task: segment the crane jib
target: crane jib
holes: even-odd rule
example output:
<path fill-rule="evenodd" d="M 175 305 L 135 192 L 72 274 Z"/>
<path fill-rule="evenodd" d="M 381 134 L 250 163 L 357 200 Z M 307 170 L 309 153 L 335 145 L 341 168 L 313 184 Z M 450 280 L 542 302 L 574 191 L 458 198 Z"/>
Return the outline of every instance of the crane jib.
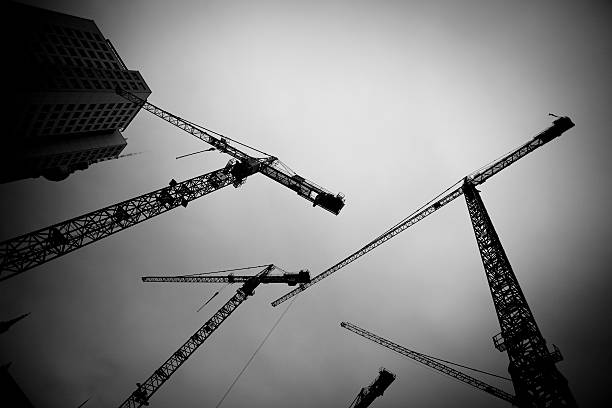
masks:
<path fill-rule="evenodd" d="M 289 299 L 359 258 L 439 209 L 464 193 L 461 186 L 445 195 L 446 191 L 450 190 L 455 186 L 451 187 L 417 211 L 360 249 L 328 269 L 313 278 L 311 282 L 293 290 L 272 302 L 272 306 L 276 306 Z M 543 131 L 521 146 L 501 158 L 463 179 L 475 185 L 482 184 L 491 177 L 533 151 L 559 136 L 564 132 L 572 128 L 574 124 L 569 117 L 560 117 L 554 121 L 552 126 Z"/>
<path fill-rule="evenodd" d="M 265 159 L 256 159 L 228 143 L 228 139 L 219 134 L 188 121 L 160 108 L 121 88 L 117 88 L 116 92 L 121 96 L 186 132 L 211 145 L 220 151 L 228 154 L 241 162 L 263 161 L 258 171 L 292 190 L 297 191 L 298 195 L 313 203 L 313 206 L 318 206 L 338 216 L 345 203 L 343 194 L 334 195 L 318 187 L 304 178 L 295 174 L 291 174 L 271 165 L 277 158 L 271 156 Z"/>

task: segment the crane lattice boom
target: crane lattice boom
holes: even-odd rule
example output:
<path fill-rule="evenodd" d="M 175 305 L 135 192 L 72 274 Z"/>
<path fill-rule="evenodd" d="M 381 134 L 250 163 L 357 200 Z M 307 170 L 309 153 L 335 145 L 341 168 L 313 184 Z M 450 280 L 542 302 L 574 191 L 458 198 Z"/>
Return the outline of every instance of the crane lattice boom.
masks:
<path fill-rule="evenodd" d="M 409 349 L 379 336 L 348 322 L 342 322 L 340 326 L 365 338 L 427 366 L 435 370 L 495 396 L 516 406 L 516 401 L 514 396 L 500 389 L 485 383 L 464 373 L 439 362 L 425 355 Z"/>
<path fill-rule="evenodd" d="M 203 141 L 243 162 L 259 163 L 258 171 L 272 179 L 296 192 L 300 196 L 313 203 L 313 206 L 319 206 L 337 216 L 344 205 L 344 197 L 340 194 L 335 195 L 299 175 L 290 173 L 282 167 L 276 157 L 269 156 L 264 159 L 254 158 L 231 145 L 228 140 L 215 132 L 211 131 L 179 117 L 152 104 L 125 90 L 118 88 L 116 92 L 123 97 L 177 127 Z"/>
<path fill-rule="evenodd" d="M 168 186 L 103 208 L 0 243 L 0 281 L 7 279 L 61 256 L 159 215 L 181 206 L 186 207 L 189 202 L 232 184 L 238 187 L 248 176 L 251 171 L 232 159 L 224 168 L 180 182 L 172 180 Z"/>
<path fill-rule="evenodd" d="M 231 274 L 224 276 L 152 276 L 142 277 L 143 282 L 185 283 L 234 283 L 245 282 L 253 278 L 252 276 L 236 275 Z M 282 275 L 266 275 L 261 278 L 261 283 L 285 283 L 291 286 L 301 283 L 305 283 L 309 281 L 309 272 L 305 270 L 295 273 L 285 273 Z"/>
<path fill-rule="evenodd" d="M 310 283 L 295 289 L 274 301 L 271 305 L 276 306 L 294 296 L 351 263 L 433 213 L 463 194 L 463 188 L 459 182 L 448 190 L 429 202 L 407 218 L 403 220 L 355 252 L 313 278 Z M 562 117 L 553 121 L 553 125 L 516 149 L 501 158 L 468 176 L 474 185 L 482 184 L 491 177 L 541 146 L 559 136 L 574 125 L 568 117 Z"/>
<path fill-rule="evenodd" d="M 135 408 L 149 404 L 148 400 L 193 353 L 204 343 L 229 315 L 249 297 L 253 294 L 255 289 L 259 284 L 270 283 L 303 284 L 311 280 L 308 271 L 304 270 L 297 273 L 286 273 L 281 276 L 270 277 L 269 273 L 276 267 L 272 264 L 267 266 L 255 276 L 251 276 L 246 279 L 241 287 L 231 299 L 226 302 L 223 306 L 150 376 L 142 383 L 137 383 L 137 388 L 119 407 L 124 408 Z M 146 282 L 160 281 L 162 280 L 146 280 Z M 226 280 L 234 275 L 227 275 Z"/>

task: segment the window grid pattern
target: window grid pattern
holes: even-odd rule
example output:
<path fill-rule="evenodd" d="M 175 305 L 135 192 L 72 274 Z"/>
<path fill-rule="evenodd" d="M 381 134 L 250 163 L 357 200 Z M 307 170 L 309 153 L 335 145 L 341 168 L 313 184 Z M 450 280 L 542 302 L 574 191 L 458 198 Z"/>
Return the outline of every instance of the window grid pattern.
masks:
<path fill-rule="evenodd" d="M 48 23 L 36 36 L 31 44 L 35 57 L 39 63 L 44 63 L 54 65 L 69 65 L 102 69 L 122 69 L 122 64 L 117 59 L 104 38 L 98 33 Z"/>
<path fill-rule="evenodd" d="M 138 109 L 138 107 L 129 102 L 115 103 L 75 104 L 44 104 L 30 105 L 28 119 L 25 123 L 26 135 L 30 137 L 52 135 L 56 135 L 97 131 L 111 130 L 125 128 Z"/>
<path fill-rule="evenodd" d="M 29 159 L 29 166 L 36 168 L 51 168 L 61 166 L 69 166 L 74 164 L 86 162 L 86 163 L 90 164 L 117 157 L 125 147 L 125 145 L 121 145 L 107 146 L 72 152 L 66 152 L 58 154 L 48 155 L 37 157 L 33 157 Z"/>

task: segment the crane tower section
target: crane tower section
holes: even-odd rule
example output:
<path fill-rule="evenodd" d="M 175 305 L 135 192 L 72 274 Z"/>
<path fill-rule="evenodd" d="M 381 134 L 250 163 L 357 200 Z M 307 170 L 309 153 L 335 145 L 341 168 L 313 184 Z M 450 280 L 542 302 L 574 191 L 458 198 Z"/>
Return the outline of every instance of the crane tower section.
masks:
<path fill-rule="evenodd" d="M 557 369 L 555 363 L 563 359 L 556 345 L 552 354 L 548 349 L 522 291 L 479 193 L 470 180 L 466 178 L 463 189 L 470 217 L 501 329 L 501 333 L 493 337 L 495 347 L 500 351 L 506 351 L 510 360 L 508 370 L 513 381 L 519 407 L 578 407 L 563 376 Z"/>

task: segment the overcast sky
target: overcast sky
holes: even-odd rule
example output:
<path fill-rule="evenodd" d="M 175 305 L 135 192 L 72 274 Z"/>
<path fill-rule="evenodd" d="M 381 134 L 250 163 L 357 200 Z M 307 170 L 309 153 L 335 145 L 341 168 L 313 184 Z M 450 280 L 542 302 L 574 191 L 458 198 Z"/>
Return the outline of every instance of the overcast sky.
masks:
<path fill-rule="evenodd" d="M 479 189 L 545 339 L 559 346 L 566 360 L 558 364 L 581 406 L 593 406 L 609 397 L 611 353 L 609 284 L 611 257 L 610 131 L 612 52 L 609 2 L 525 1 L 319 2 L 315 1 L 120 1 L 38 2 L 54 10 L 94 20 L 130 68 L 139 70 L 152 90 L 151 103 L 275 155 L 303 176 L 346 197 L 346 206 L 336 218 L 266 177 L 254 174 L 240 189 L 226 188 L 0 284 L 1 321 L 29 311 L 33 314 L 0 337 L 0 362 L 12 361 L 11 373 L 37 407 L 75 407 L 89 397 L 87 408 L 117 406 L 215 312 L 239 287 L 230 286 L 199 313 L 194 312 L 219 286 L 141 283 L 142 275 L 185 274 L 269 263 L 294 271 L 307 267 L 315 275 L 341 260 L 468 173 L 526 141 L 551 124 L 549 112 L 570 116 L 577 126 L 488 181 Z M 490 395 L 432 371 L 339 327 L 346 320 L 415 350 L 507 376 L 508 357 L 494 348 L 491 339 L 499 328 L 465 203 L 463 197 L 300 295 L 221 407 L 344 407 L 385 367 L 398 377 L 374 407 L 508 406 Z M 39 178 L 0 186 L 3 240 L 166 186 L 171 177 L 179 181 L 223 167 L 229 158 L 215 151 L 175 161 L 176 156 L 209 147 L 147 112 L 141 112 L 124 133 L 130 141 L 125 151 L 143 154 L 93 166 L 56 184 Z M 272 308 L 269 303 L 289 290 L 286 286 L 261 286 L 151 399 L 152 406 L 185 408 L 214 406 L 286 306 Z M 513 393 L 510 382 L 480 378 Z"/>

